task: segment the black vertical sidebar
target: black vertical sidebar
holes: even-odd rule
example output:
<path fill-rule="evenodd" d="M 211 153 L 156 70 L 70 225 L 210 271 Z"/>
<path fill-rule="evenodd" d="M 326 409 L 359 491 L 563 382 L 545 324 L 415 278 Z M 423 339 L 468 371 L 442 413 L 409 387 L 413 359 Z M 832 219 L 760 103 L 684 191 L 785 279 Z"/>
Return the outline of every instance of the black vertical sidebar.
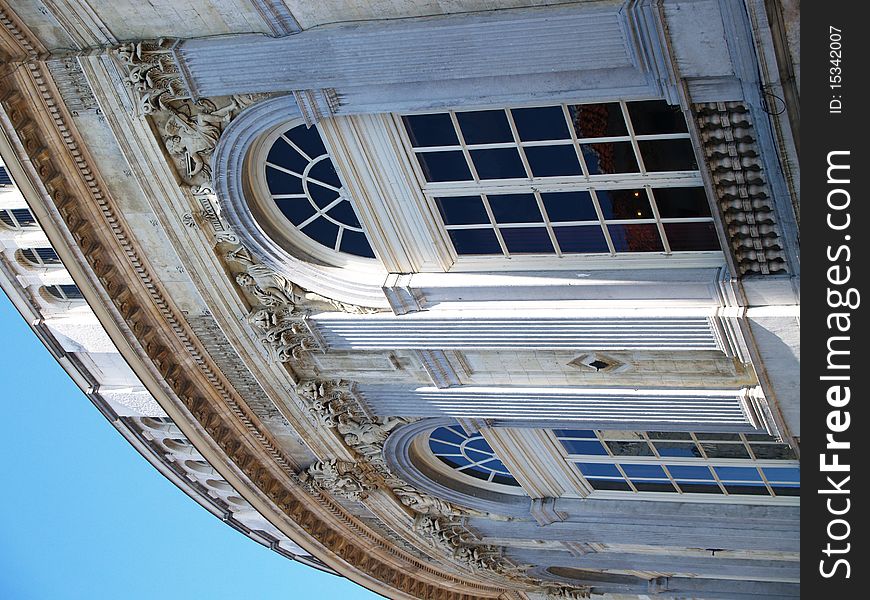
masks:
<path fill-rule="evenodd" d="M 870 180 L 867 145 L 870 66 L 870 34 L 863 3 L 840 1 L 805 1 L 801 9 L 801 87 L 800 124 L 802 288 L 801 447 L 802 477 L 801 508 L 801 591 L 805 598 L 849 599 L 867 596 L 863 577 L 870 566 L 865 554 L 870 536 L 865 526 L 870 480 L 870 426 L 866 409 L 870 363 L 867 326 L 870 295 L 866 282 L 870 259 L 870 213 L 867 187 Z"/>

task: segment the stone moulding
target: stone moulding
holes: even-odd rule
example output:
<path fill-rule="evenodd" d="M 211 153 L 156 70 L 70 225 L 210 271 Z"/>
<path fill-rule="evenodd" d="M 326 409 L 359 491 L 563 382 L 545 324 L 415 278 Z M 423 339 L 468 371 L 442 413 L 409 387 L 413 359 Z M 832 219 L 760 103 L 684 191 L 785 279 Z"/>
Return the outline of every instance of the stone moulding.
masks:
<path fill-rule="evenodd" d="M 693 105 L 692 109 L 699 128 L 703 151 L 712 176 L 716 198 L 740 275 L 759 275 L 780 274 L 788 272 L 783 244 L 775 216 L 774 201 L 766 183 L 749 109 L 743 102 L 719 102 Z"/>
<path fill-rule="evenodd" d="M 359 574 L 356 579 L 378 589 L 403 597 L 467 600 L 499 596 L 506 590 L 449 575 L 405 554 L 367 529 L 330 501 L 321 506 L 298 482 L 291 462 L 265 434 L 257 419 L 222 381 L 167 298 L 127 232 L 124 220 L 106 193 L 71 128 L 69 119 L 45 77 L 44 64 L 29 63 L 23 76 L 5 78 L 0 85 L 0 101 L 20 141 L 21 151 L 52 198 L 64 223 L 86 259 L 96 285 L 102 288 L 122 318 L 121 328 L 135 336 L 134 346 L 139 348 L 179 403 L 173 410 L 185 413 L 197 426 L 191 429 L 191 437 L 221 451 L 241 474 L 284 515 L 308 538 L 328 564 L 344 563 L 343 571 Z M 24 85 L 34 88 L 49 121 L 42 121 L 28 101 L 31 93 L 19 91 L 20 78 L 26 78 Z M 72 172 L 59 164 L 52 152 L 65 153 L 76 167 Z M 59 149 L 50 140 L 57 135 L 65 141 Z M 83 198 L 78 192 L 82 185 L 89 193 Z"/>

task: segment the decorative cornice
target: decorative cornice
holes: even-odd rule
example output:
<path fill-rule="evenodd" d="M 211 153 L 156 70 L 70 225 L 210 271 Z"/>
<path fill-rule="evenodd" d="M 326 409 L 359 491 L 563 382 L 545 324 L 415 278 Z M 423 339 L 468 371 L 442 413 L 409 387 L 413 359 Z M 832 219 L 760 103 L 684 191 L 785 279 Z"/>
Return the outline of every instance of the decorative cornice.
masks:
<path fill-rule="evenodd" d="M 719 207 L 740 275 L 751 274 L 764 275 L 786 273 L 787 269 L 783 244 L 776 221 L 774 203 L 765 179 L 748 107 L 743 102 L 721 102 L 717 103 L 694 104 L 692 108 L 699 128 L 704 153 L 711 173 Z"/>
<path fill-rule="evenodd" d="M 76 242 L 100 287 L 133 337 L 133 342 L 180 403 L 173 410 L 187 413 L 194 438 L 219 448 L 240 474 L 332 558 L 337 559 L 366 579 L 404 596 L 459 600 L 498 596 L 502 589 L 454 577 L 410 556 L 373 533 L 328 498 L 314 499 L 298 482 L 292 463 L 266 434 L 263 425 L 227 385 L 164 292 L 135 245 L 124 220 L 108 195 L 70 126 L 69 119 L 47 81 L 41 64 L 27 64 L 28 86 L 34 86 L 50 123 L 45 123 L 29 100 L 31 94 L 18 89 L 18 78 L 5 78 L 0 85 L 0 100 L 19 139 L 21 149 L 54 202 L 65 225 Z M 49 140 L 57 135 L 65 141 L 61 150 L 76 168 L 68 170 L 53 150 Z M 351 422 L 347 434 L 369 436 L 368 430 L 356 432 Z M 87 197 L 79 194 L 81 186 L 88 191 Z"/>

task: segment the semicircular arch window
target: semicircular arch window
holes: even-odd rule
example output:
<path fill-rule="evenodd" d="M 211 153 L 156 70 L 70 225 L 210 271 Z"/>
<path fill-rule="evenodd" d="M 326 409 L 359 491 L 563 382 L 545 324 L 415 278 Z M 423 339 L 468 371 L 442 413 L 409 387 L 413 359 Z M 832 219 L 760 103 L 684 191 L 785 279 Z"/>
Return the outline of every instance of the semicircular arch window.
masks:
<path fill-rule="evenodd" d="M 350 197 L 346 191 L 316 127 L 307 127 L 301 124 L 284 131 L 270 147 L 266 158 L 265 171 L 266 184 L 272 200 L 280 212 L 301 232 L 312 240 L 331 250 L 365 258 L 375 258 L 374 253 Z"/>
<path fill-rule="evenodd" d="M 429 447 L 433 454 L 443 463 L 459 472 L 486 482 L 519 487 L 519 483 L 511 474 L 486 441 L 480 434 L 467 434 L 461 426 L 454 425 L 435 428 L 429 435 Z"/>

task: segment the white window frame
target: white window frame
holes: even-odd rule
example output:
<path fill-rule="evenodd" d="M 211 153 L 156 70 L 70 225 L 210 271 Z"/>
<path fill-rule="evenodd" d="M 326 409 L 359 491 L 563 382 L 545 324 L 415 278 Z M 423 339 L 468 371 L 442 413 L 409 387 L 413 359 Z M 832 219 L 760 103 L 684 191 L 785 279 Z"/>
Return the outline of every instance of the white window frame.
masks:
<path fill-rule="evenodd" d="M 615 456 L 604 441 L 613 439 L 603 437 L 600 430 L 593 430 L 598 441 L 602 443 L 608 454 L 600 455 L 570 454 L 560 441 L 553 430 L 546 430 L 562 455 L 558 458 L 569 465 L 583 482 L 583 487 L 565 496 L 626 500 L 685 501 L 707 503 L 800 505 L 800 496 L 775 496 L 764 474 L 763 467 L 800 467 L 799 460 L 756 459 L 750 444 L 766 442 L 754 440 L 747 440 L 744 434 L 739 435 L 751 458 L 661 457 L 655 449 L 655 440 L 650 440 L 646 432 L 623 432 L 625 441 L 652 441 L 651 448 L 654 456 Z M 726 494 L 724 486 L 715 470 L 715 466 L 762 467 L 758 471 L 767 490 L 767 495 L 752 495 Z M 678 484 L 666 468 L 667 465 L 680 466 L 708 466 L 716 484 L 720 486 L 722 494 L 709 494 L 685 492 L 681 491 Z M 667 477 L 675 488 L 675 492 L 638 491 L 620 466 L 619 462 L 624 463 L 656 465 L 662 467 Z M 614 465 L 623 478 L 613 480 L 626 482 L 633 491 L 596 490 L 576 465 L 577 462 Z M 699 440 L 694 433 L 690 433 L 691 441 L 698 445 L 710 440 Z M 642 482 L 643 478 L 634 477 L 634 479 Z"/>
<path fill-rule="evenodd" d="M 336 250 L 328 247 L 308 236 L 295 225 L 280 211 L 266 182 L 267 157 L 273 145 L 289 130 L 305 123 L 301 118 L 287 121 L 263 135 L 251 150 L 248 159 L 251 166 L 248 170 L 249 182 L 253 193 L 251 202 L 274 230 L 281 234 L 277 242 L 285 241 L 284 249 L 296 255 L 310 256 L 329 265 L 359 271 L 363 273 L 381 274 L 383 270 L 377 258 L 372 259 L 358 256 Z M 317 128 L 328 155 L 342 182 L 345 195 L 347 188 L 345 171 L 337 162 L 328 137 L 318 125 L 312 125 Z M 368 229 L 361 218 L 362 228 L 377 256 L 377 248 L 371 241 Z M 359 211 L 356 200 L 351 196 L 350 200 L 359 217 Z M 263 231 L 264 235 L 274 238 L 270 233 Z"/>
<path fill-rule="evenodd" d="M 554 254 L 526 254 L 510 256 L 496 227 L 496 233 L 505 256 L 470 256 L 457 254 L 447 234 L 447 230 L 465 228 L 469 226 L 445 226 L 434 200 L 436 196 L 482 195 L 496 193 L 534 193 L 539 206 L 543 208 L 540 193 L 560 191 L 590 191 L 600 221 L 577 223 L 585 225 L 606 223 L 595 195 L 595 190 L 637 188 L 645 189 L 649 198 L 653 187 L 702 187 L 709 196 L 699 171 L 677 171 L 650 175 L 646 173 L 637 141 L 665 139 L 690 139 L 690 133 L 639 135 L 634 134 L 626 103 L 619 101 L 628 132 L 626 136 L 594 138 L 578 138 L 570 126 L 571 140 L 553 141 L 521 142 L 509 109 L 557 105 L 553 103 L 504 107 L 512 130 L 513 142 L 469 145 L 464 142 L 456 117 L 456 111 L 430 111 L 392 115 L 392 127 L 412 169 L 425 206 L 424 213 L 431 218 L 433 226 L 441 231 L 439 253 L 449 257 L 443 269 L 447 271 L 518 270 L 551 269 L 642 268 L 678 266 L 697 268 L 721 266 L 725 258 L 722 250 L 671 252 L 655 202 L 650 202 L 654 218 L 634 221 L 618 221 L 613 224 L 636 224 L 655 223 L 665 251 L 636 253 L 616 252 L 606 227 L 602 228 L 611 253 L 559 255 L 558 251 Z M 640 172 L 631 174 L 589 175 L 579 144 L 584 143 L 601 143 L 609 141 L 631 141 Z M 523 148 L 527 147 L 570 144 L 574 146 L 584 176 L 533 178 Z M 460 144 L 456 146 L 413 148 L 402 120 L 402 115 L 446 113 L 451 116 Z M 506 148 L 517 147 L 529 179 L 495 180 L 480 180 L 469 157 L 469 149 Z M 415 154 L 420 153 L 459 148 L 463 151 L 472 173 L 473 181 L 427 183 Z M 712 217 L 667 219 L 668 223 L 693 222 L 715 222 Z M 546 224 L 554 249 L 558 248 L 551 226 Z M 574 103 L 561 103 L 566 119 L 570 122 L 567 106 Z M 695 148 L 698 165 L 703 164 Z M 530 226 L 511 223 L 510 227 Z M 475 110 L 463 107 L 459 112 Z"/>

